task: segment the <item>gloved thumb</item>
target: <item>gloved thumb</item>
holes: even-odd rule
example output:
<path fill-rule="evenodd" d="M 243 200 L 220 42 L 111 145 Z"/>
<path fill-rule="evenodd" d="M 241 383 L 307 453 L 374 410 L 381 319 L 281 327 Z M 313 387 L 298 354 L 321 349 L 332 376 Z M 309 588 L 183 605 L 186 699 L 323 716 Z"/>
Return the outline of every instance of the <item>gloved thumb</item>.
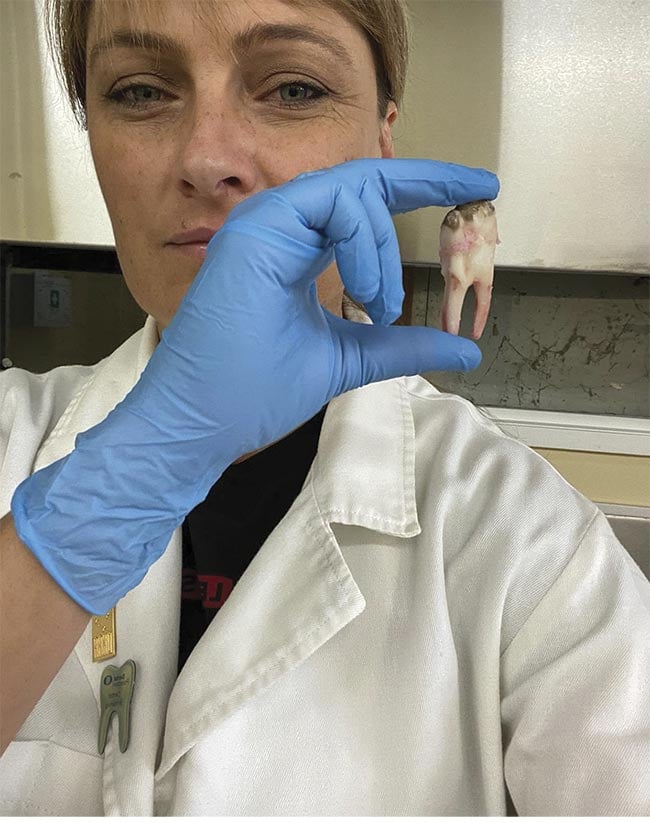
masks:
<path fill-rule="evenodd" d="M 468 371 L 477 367 L 481 361 L 481 352 L 477 345 L 470 340 L 427 327 L 395 326 L 384 326 L 356 323 L 339 318 L 327 312 L 334 339 L 339 343 L 337 355 L 336 373 L 332 375 L 335 387 L 333 396 L 364 385 L 401 376 L 410 376 L 429 371 Z"/>

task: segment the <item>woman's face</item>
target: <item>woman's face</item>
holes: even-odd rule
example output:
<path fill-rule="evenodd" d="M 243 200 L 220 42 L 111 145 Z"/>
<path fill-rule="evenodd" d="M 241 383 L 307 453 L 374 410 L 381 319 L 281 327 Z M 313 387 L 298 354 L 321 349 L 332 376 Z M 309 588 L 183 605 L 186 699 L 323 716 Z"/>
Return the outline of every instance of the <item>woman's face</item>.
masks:
<path fill-rule="evenodd" d="M 107 2 L 108 24 L 117 44 L 103 49 L 95 9 L 88 36 L 87 109 L 89 140 L 98 178 L 113 226 L 117 250 L 128 286 L 138 304 L 165 328 L 202 263 L 206 246 L 171 243 L 173 236 L 202 226 L 217 231 L 234 205 L 258 191 L 284 182 L 301 173 L 361 157 L 393 157 L 390 127 L 397 113 L 392 103 L 383 121 L 378 116 L 375 70 L 371 50 L 363 32 L 326 6 L 314 3 L 305 9 L 282 0 L 217 0 L 208 19 L 198 16 L 194 1 L 160 0 L 143 20 L 132 20 L 123 2 Z M 340 315 L 342 288 L 334 264 L 318 280 L 320 302 Z M 159 49 L 130 44 L 128 31 L 137 28 L 164 40 Z"/>

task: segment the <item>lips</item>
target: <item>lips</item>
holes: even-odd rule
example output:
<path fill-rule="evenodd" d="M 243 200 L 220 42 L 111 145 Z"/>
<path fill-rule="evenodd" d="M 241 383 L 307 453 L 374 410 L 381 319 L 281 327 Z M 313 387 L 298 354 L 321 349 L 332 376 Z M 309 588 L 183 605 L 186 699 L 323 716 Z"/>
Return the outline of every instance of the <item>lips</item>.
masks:
<path fill-rule="evenodd" d="M 170 238 L 167 244 L 182 245 L 195 243 L 198 244 L 207 244 L 220 227 L 209 227 L 201 226 L 188 231 L 177 234 Z"/>

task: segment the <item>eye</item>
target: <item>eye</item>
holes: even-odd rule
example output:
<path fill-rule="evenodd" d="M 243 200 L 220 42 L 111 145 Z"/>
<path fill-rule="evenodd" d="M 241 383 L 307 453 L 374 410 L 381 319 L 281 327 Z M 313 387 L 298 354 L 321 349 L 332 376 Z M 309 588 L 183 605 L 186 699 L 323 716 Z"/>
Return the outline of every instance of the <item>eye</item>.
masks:
<path fill-rule="evenodd" d="M 323 89 L 308 83 L 300 82 L 283 83 L 274 90 L 279 93 L 281 101 L 289 105 L 303 105 L 312 103 L 327 95 L 327 92 Z"/>
<path fill-rule="evenodd" d="M 132 84 L 113 90 L 105 95 L 106 99 L 115 103 L 133 108 L 138 108 L 145 107 L 150 104 L 162 102 L 159 95 L 167 94 L 163 90 L 153 86 L 145 84 Z"/>

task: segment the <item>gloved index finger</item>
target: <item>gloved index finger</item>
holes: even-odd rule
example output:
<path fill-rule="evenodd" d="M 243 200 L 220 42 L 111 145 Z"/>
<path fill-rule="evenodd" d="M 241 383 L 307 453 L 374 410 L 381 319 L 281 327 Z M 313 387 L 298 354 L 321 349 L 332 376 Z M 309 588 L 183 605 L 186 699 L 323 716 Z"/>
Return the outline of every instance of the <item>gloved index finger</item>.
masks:
<path fill-rule="evenodd" d="M 360 184 L 366 178 L 374 179 L 391 214 L 398 214 L 428 206 L 453 206 L 477 200 L 494 200 L 499 192 L 499 181 L 495 174 L 484 169 L 425 159 L 396 158 L 392 159 L 365 159 L 350 161 L 335 168 L 341 169 L 350 184 L 358 176 Z"/>

